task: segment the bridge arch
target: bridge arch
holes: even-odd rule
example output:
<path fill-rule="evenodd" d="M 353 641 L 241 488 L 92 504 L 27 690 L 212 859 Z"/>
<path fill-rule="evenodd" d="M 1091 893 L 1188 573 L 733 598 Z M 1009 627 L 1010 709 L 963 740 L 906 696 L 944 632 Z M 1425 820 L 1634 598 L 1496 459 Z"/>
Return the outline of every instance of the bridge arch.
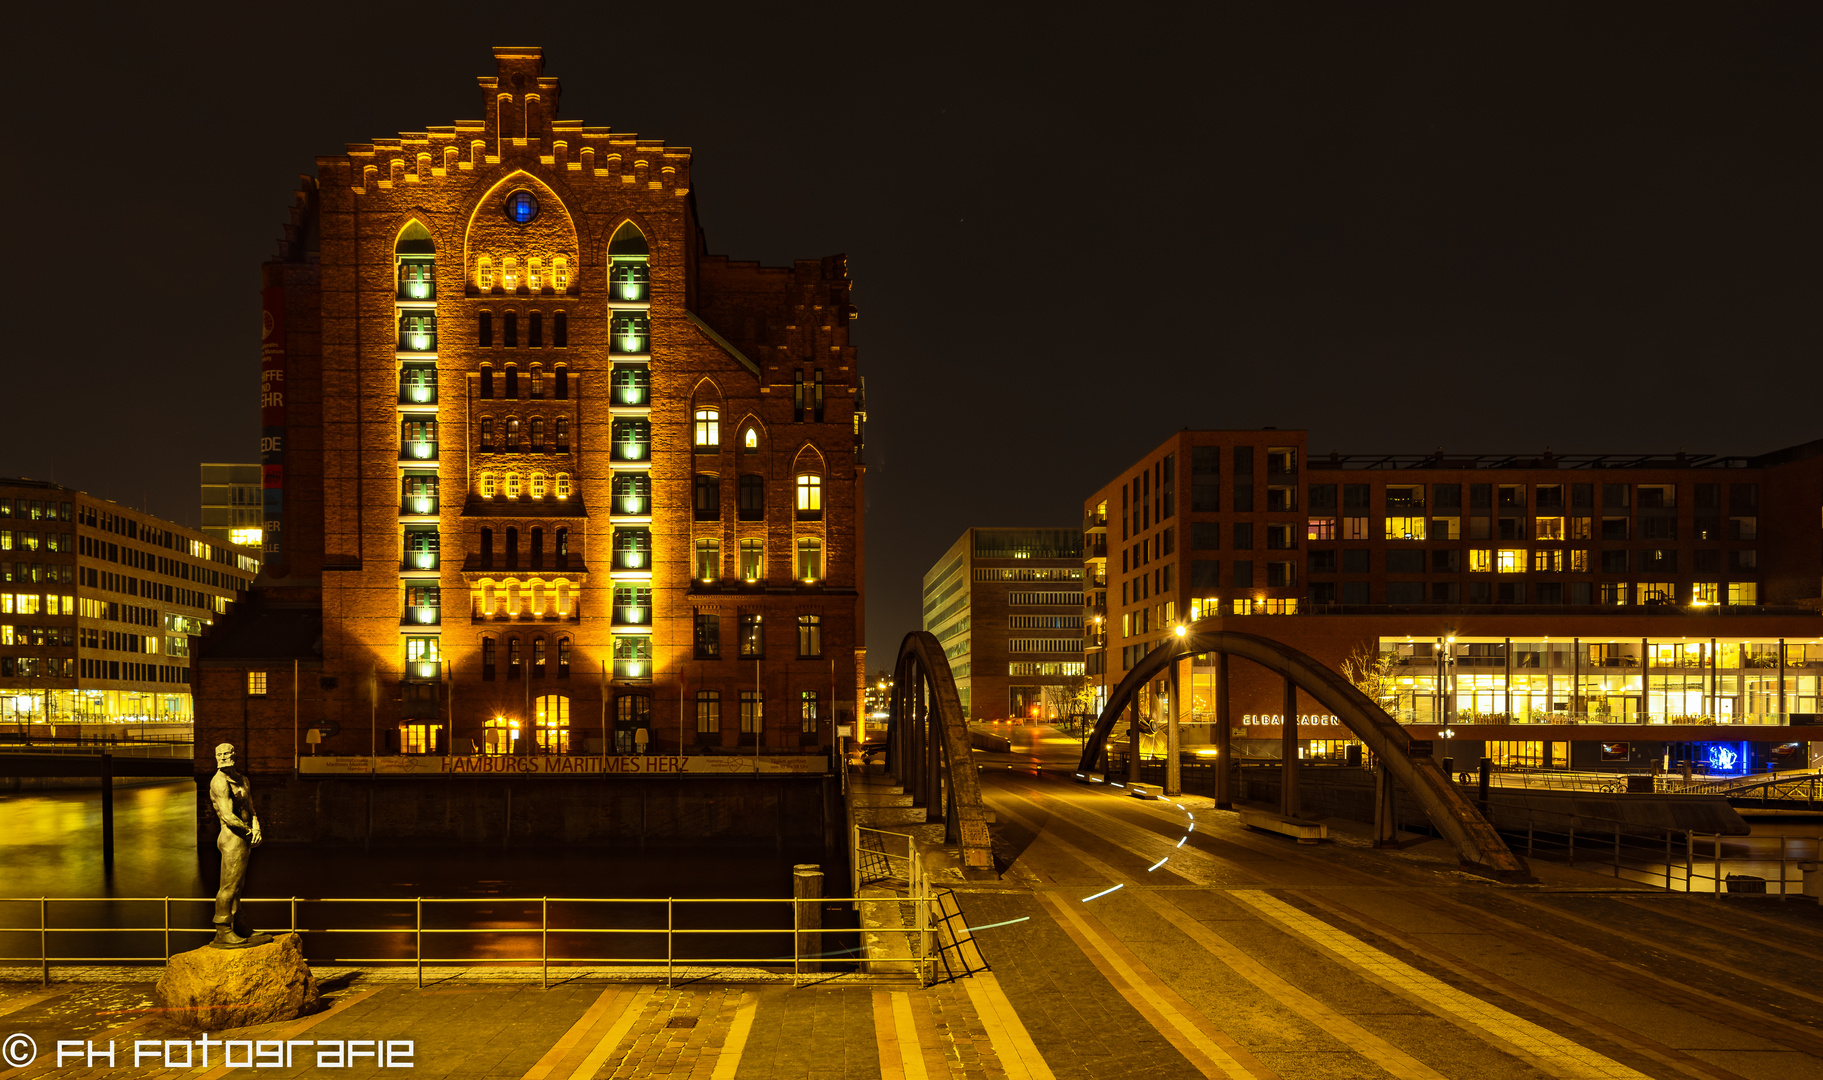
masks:
<path fill-rule="evenodd" d="M 941 820 L 945 826 L 945 843 L 960 845 L 964 874 L 973 880 L 995 876 L 986 812 L 968 729 L 949 664 L 937 639 L 927 631 L 913 631 L 904 638 L 895 667 L 892 704 L 888 724 L 886 769 L 913 798 L 913 805 L 926 808 L 927 820 Z"/>
<path fill-rule="evenodd" d="M 1367 746 L 1383 769 L 1413 795 L 1435 826 L 1457 850 L 1463 862 L 1506 876 L 1525 875 L 1525 868 L 1491 826 L 1429 757 L 1413 757 L 1409 733 L 1337 672 L 1296 648 L 1262 636 L 1232 631 L 1197 631 L 1193 628 L 1166 647 L 1155 649 L 1136 664 L 1114 690 L 1085 744 L 1078 769 L 1083 773 L 1094 771 L 1110 732 L 1123 711 L 1136 706 L 1138 690 L 1181 657 L 1202 653 L 1241 657 L 1282 675 L 1290 688 L 1295 686 L 1323 705 Z M 1287 708 L 1284 722 L 1295 726 L 1295 708 Z M 1225 706 L 1217 721 L 1226 728 L 1228 719 Z M 1228 769 L 1231 759 L 1224 757 L 1217 768 Z M 1219 689 L 1225 703 L 1227 688 L 1225 680 Z"/>

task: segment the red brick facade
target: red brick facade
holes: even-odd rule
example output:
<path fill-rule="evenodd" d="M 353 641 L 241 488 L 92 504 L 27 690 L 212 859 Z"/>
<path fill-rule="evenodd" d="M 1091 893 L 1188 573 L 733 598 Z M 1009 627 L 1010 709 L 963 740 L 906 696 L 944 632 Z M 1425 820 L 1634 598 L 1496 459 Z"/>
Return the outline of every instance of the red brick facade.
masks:
<path fill-rule="evenodd" d="M 264 267 L 268 321 L 283 337 L 267 357 L 268 564 L 248 611 L 212 640 L 199 694 L 199 748 L 242 730 L 255 770 L 289 770 L 298 729 L 333 727 L 320 753 L 510 749 L 486 724 L 520 724 L 516 752 L 594 752 L 633 749 L 640 728 L 650 749 L 754 746 L 742 733 L 743 692 L 760 691 L 766 753 L 830 745 L 836 716 L 853 711 L 863 673 L 861 396 L 845 258 L 835 256 L 774 269 L 706 254 L 695 214 L 690 150 L 557 118 L 558 85 L 536 49 L 497 49 L 498 73 L 480 79 L 485 118 L 350 146 L 307 177 L 279 257 Z M 719 730 L 699 732 L 698 697 L 719 694 Z M 757 615 L 763 657 L 743 656 L 742 619 Z M 270 669 L 267 697 L 248 698 L 245 672 Z M 713 649 L 699 643 L 699 615 L 717 617 Z M 294 709 L 290 667 L 303 672 Z M 533 735 L 541 708 L 550 728 Z"/>

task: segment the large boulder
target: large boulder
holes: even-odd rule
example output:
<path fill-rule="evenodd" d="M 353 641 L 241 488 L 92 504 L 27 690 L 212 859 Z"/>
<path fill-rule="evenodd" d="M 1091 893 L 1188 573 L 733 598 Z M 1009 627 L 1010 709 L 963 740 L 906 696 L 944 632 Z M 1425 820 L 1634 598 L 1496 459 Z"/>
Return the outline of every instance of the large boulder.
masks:
<path fill-rule="evenodd" d="M 314 1008 L 319 998 L 316 983 L 302 955 L 300 937 L 288 932 L 265 944 L 247 948 L 221 949 L 209 946 L 172 956 L 156 985 L 155 998 L 170 1020 L 201 1030 L 215 1031 L 293 1019 Z"/>

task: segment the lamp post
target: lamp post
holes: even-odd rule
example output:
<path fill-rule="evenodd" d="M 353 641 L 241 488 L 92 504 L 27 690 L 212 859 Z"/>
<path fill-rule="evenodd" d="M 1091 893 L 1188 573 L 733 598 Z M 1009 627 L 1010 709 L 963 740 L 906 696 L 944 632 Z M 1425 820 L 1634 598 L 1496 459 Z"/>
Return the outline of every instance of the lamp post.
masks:
<path fill-rule="evenodd" d="M 1442 759 L 1442 767 L 1447 779 L 1453 771 L 1453 758 L 1449 749 L 1450 741 L 1457 735 L 1452 729 L 1446 726 L 1438 732 L 1438 737 L 1444 741 L 1444 755 Z"/>

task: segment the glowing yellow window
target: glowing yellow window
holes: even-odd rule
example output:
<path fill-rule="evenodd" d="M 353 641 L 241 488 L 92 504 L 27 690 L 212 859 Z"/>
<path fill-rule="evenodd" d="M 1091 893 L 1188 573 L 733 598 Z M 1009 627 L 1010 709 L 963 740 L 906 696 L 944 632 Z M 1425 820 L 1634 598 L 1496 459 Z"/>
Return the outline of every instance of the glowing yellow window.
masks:
<path fill-rule="evenodd" d="M 1564 519 L 1560 517 L 1539 517 L 1534 519 L 1534 538 L 1540 540 L 1561 540 L 1565 539 Z"/>
<path fill-rule="evenodd" d="M 696 409 L 694 415 L 693 444 L 697 447 L 719 447 L 719 411 L 714 409 Z"/>
<path fill-rule="evenodd" d="M 484 498 L 494 498 L 496 494 L 496 477 L 490 472 L 484 472 L 481 476 L 481 493 Z"/>
<path fill-rule="evenodd" d="M 1526 569 L 1526 549 L 1499 549 L 1496 553 L 1496 572 L 1501 573 L 1523 573 Z"/>
<path fill-rule="evenodd" d="M 1533 550 L 1532 569 L 1536 572 L 1562 572 L 1564 565 L 1563 550 L 1543 549 Z"/>
<path fill-rule="evenodd" d="M 1589 549 L 1571 549 L 1569 553 L 1569 573 L 1589 573 Z"/>
<path fill-rule="evenodd" d="M 796 507 L 799 512 L 818 512 L 822 511 L 821 500 L 821 477 L 813 474 L 799 474 L 796 479 L 797 502 Z"/>
<path fill-rule="evenodd" d="M 513 257 L 505 257 L 502 261 L 502 267 L 501 271 L 503 284 L 506 290 L 511 291 L 515 290 L 517 284 L 518 276 L 516 261 Z"/>
<path fill-rule="evenodd" d="M 479 289 L 486 291 L 493 289 L 494 275 L 492 259 L 484 255 L 479 258 L 477 268 L 477 281 Z"/>
<path fill-rule="evenodd" d="M 546 493 L 546 475 L 541 472 L 536 472 L 531 475 L 530 482 L 530 495 L 535 498 L 544 498 Z"/>
<path fill-rule="evenodd" d="M 1697 606 L 1710 606 L 1720 604 L 1720 590 L 1719 583 L 1711 582 L 1707 583 L 1699 582 L 1692 585 L 1692 605 Z"/>
<path fill-rule="evenodd" d="M 1757 605 L 1757 582 L 1730 582 L 1728 588 L 1728 604 L 1733 605 Z"/>
<path fill-rule="evenodd" d="M 567 473 L 559 473 L 556 477 L 556 496 L 560 499 L 567 499 L 571 493 L 571 476 Z"/>
<path fill-rule="evenodd" d="M 567 257 L 559 256 L 554 259 L 552 275 L 554 291 L 563 292 L 567 291 L 569 280 Z"/>
<path fill-rule="evenodd" d="M 1385 522 L 1385 540 L 1426 540 L 1426 519 L 1422 517 L 1386 517 Z"/>
<path fill-rule="evenodd" d="M 1481 573 L 1492 572 L 1492 551 L 1485 549 L 1471 549 L 1469 553 L 1469 572 Z"/>
<path fill-rule="evenodd" d="M 519 474 L 515 473 L 508 473 L 506 479 L 506 495 L 511 498 L 516 498 L 520 497 L 521 491 L 521 479 Z"/>
<path fill-rule="evenodd" d="M 745 432 L 743 438 L 743 445 L 746 450 L 757 450 L 758 446 L 757 429 L 749 427 Z"/>
<path fill-rule="evenodd" d="M 528 260 L 527 278 L 528 286 L 533 291 L 539 290 L 542 278 L 541 267 L 542 260 L 537 257 L 533 257 Z"/>

